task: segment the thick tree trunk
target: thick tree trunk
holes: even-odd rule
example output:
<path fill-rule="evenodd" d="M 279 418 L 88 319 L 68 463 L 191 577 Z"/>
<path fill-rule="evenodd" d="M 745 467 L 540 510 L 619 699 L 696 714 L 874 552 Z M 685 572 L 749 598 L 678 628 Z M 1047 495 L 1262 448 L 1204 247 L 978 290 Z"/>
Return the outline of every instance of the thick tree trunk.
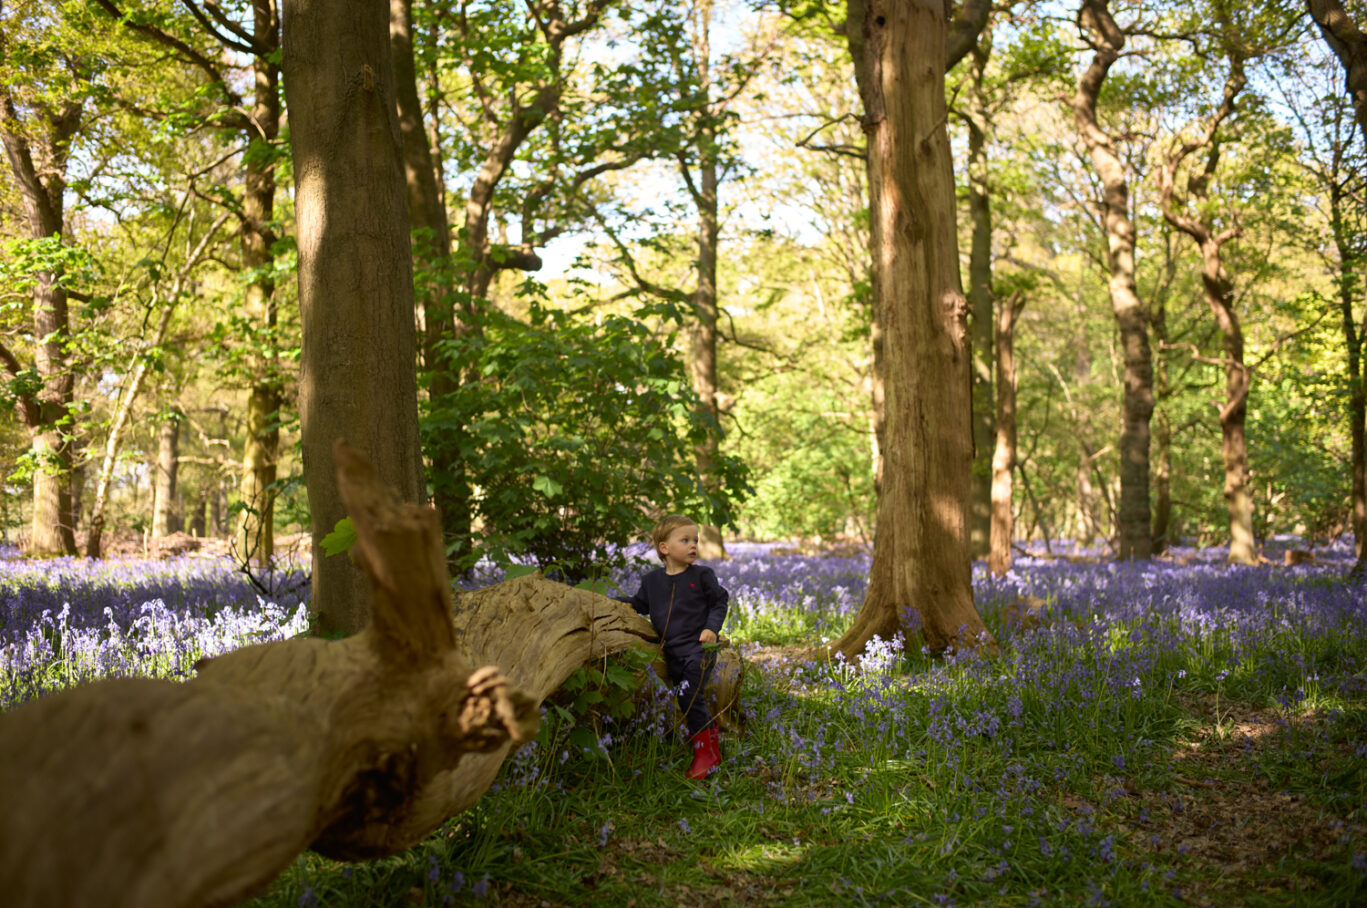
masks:
<path fill-rule="evenodd" d="M 158 444 L 155 469 L 151 534 L 153 540 L 165 537 L 178 530 L 176 504 L 179 455 L 180 414 L 173 412 L 162 419 L 157 432 Z"/>
<path fill-rule="evenodd" d="M 417 416 L 416 340 L 409 231 L 388 34 L 389 8 L 384 0 L 344 3 L 337 0 L 287 0 L 283 8 L 285 85 L 289 108 L 295 179 L 302 333 L 300 408 L 304 469 L 311 513 L 313 546 L 312 598 L 320 632 L 355 632 L 365 624 L 368 599 L 362 575 L 346 559 L 325 557 L 320 541 L 345 514 L 330 467 L 332 441 L 347 436 L 376 467 L 382 480 L 410 503 L 424 499 Z"/>
<path fill-rule="evenodd" d="M 870 0 L 855 18 L 856 4 L 850 4 L 849 31 L 859 31 L 863 59 L 856 55 L 865 110 L 875 263 L 880 279 L 879 316 L 883 326 L 887 418 L 884 477 L 880 491 L 874 557 L 866 599 L 850 630 L 829 648 L 853 657 L 873 637 L 915 630 L 916 619 L 931 652 L 994 645 L 973 604 L 967 522 L 972 450 L 967 303 L 960 286 L 952 164 L 945 123 L 944 68 L 947 28 L 941 3 Z"/>
<path fill-rule="evenodd" d="M 34 510 L 27 555 L 35 556 L 76 554 L 74 528 L 70 523 L 72 453 L 67 429 L 60 426 L 73 401 L 74 378 L 68 367 L 66 348 L 69 338 L 67 295 L 50 276 L 43 276 L 34 291 L 34 316 L 35 336 L 44 340 L 37 344 L 35 364 L 43 385 L 37 394 L 40 416 L 36 425 L 31 426 L 36 466 L 34 477 Z"/>
<path fill-rule="evenodd" d="M 1120 468 L 1120 499 L 1117 515 L 1117 556 L 1123 560 L 1146 560 L 1151 556 L 1150 481 L 1150 421 L 1154 405 L 1151 355 L 1145 313 L 1137 291 L 1135 264 L 1136 231 L 1129 212 L 1128 180 L 1125 164 L 1112 139 L 1097 123 L 1097 103 L 1104 80 L 1125 45 L 1125 34 L 1118 28 L 1108 8 L 1108 0 L 1083 0 L 1077 22 L 1088 36 L 1096 54 L 1081 76 L 1072 103 L 1076 127 L 1103 185 L 1102 211 L 1108 249 L 1109 293 L 1119 333 L 1124 368 L 1121 436 L 1119 442 Z"/>
<path fill-rule="evenodd" d="M 1202 245 L 1204 289 L 1207 303 L 1220 329 L 1224 344 L 1225 401 L 1220 413 L 1225 480 L 1224 489 L 1229 521 L 1230 543 L 1228 559 L 1231 563 L 1256 564 L 1258 560 L 1257 544 L 1253 531 L 1253 497 L 1250 485 L 1245 425 L 1251 374 L 1244 362 L 1244 342 L 1240 322 L 1232 307 L 1233 288 L 1222 266 L 1218 239 L 1212 238 Z"/>
<path fill-rule="evenodd" d="M 32 293 L 32 327 L 37 342 L 32 365 L 41 384 L 36 391 L 20 395 L 19 412 L 31 436 L 31 452 L 35 460 L 32 521 L 27 553 L 36 556 L 77 554 L 71 515 L 71 486 L 72 453 L 67 439 L 73 432 L 63 424 L 70 416 L 74 382 L 68 363 L 68 297 L 56 273 L 38 274 Z M 60 238 L 64 230 L 65 173 L 70 152 L 70 141 L 81 121 L 82 103 L 70 102 L 55 109 L 44 104 L 31 105 L 43 117 L 35 122 L 24 122 L 9 86 L 0 85 L 0 137 L 22 202 L 30 239 Z M 0 342 L 0 361 L 13 378 L 24 370 L 16 355 Z"/>
<path fill-rule="evenodd" d="M 994 299 L 992 284 L 992 221 L 987 152 L 988 113 L 984 94 L 983 81 L 991 47 L 989 34 L 983 33 L 972 52 L 973 78 L 966 98 L 968 135 L 968 208 L 971 223 L 968 296 L 972 334 L 972 394 L 974 451 L 970 532 L 970 550 L 975 558 L 988 554 L 996 518 L 994 491 L 997 482 L 994 450 L 998 437 L 994 424 L 994 335 L 998 325 L 993 313 Z"/>
<path fill-rule="evenodd" d="M 1017 321 L 1024 306 L 1024 297 L 1017 291 L 996 313 L 995 345 L 996 411 L 991 500 L 992 514 L 988 566 L 991 573 L 1000 576 L 1008 572 L 1012 563 L 1013 525 L 1013 475 L 1017 452 L 1016 372 L 1014 357 L 1014 334 Z"/>

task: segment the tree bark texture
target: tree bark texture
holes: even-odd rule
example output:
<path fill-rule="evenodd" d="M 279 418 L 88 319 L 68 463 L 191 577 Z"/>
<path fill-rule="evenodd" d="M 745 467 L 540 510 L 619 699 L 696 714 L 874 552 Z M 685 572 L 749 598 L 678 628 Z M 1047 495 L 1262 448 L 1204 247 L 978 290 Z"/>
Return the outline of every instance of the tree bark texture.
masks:
<path fill-rule="evenodd" d="M 900 630 L 910 637 L 918 622 L 928 648 L 934 652 L 993 644 L 973 604 L 967 521 L 972 450 L 967 303 L 960 287 L 952 164 L 945 122 L 944 74 L 947 25 L 941 3 L 871 0 L 856 12 L 858 4 L 850 3 L 849 30 L 861 32 L 856 60 L 865 110 L 874 264 L 879 276 L 878 318 L 883 326 L 886 406 L 886 438 L 873 563 L 867 596 L 850 630 L 829 648 L 853 657 L 875 634 L 887 639 Z"/>
<path fill-rule="evenodd" d="M 304 470 L 312 519 L 313 556 L 312 595 L 321 632 L 354 632 L 365 624 L 366 592 L 362 574 L 343 559 L 326 559 L 320 541 L 345 514 L 330 466 L 332 441 L 346 436 L 376 467 L 381 478 L 407 501 L 422 501 L 424 488 L 416 406 L 416 333 L 408 221 L 388 36 L 389 10 L 385 0 L 345 3 L 340 0 L 286 0 L 283 11 L 284 68 L 295 176 L 302 334 L 300 405 Z"/>
<path fill-rule="evenodd" d="M 1145 312 L 1138 295 L 1135 273 L 1136 231 L 1129 212 L 1128 173 L 1113 139 L 1098 124 L 1097 103 L 1103 83 L 1124 47 L 1126 36 L 1116 24 L 1108 8 L 1108 0 L 1083 0 L 1078 16 L 1079 25 L 1088 37 L 1095 54 L 1081 75 L 1072 102 L 1075 124 L 1103 186 L 1102 215 L 1108 250 L 1109 293 L 1118 329 L 1124 366 L 1121 434 L 1119 442 L 1120 501 L 1117 511 L 1117 556 L 1123 560 L 1146 560 L 1151 556 L 1150 484 L 1150 421 L 1154 407 L 1152 363 Z"/>
<path fill-rule="evenodd" d="M 372 859 L 405 850 L 482 796 L 509 750 L 536 734 L 540 703 L 577 669 L 636 646 L 658 655 L 652 625 L 620 602 L 531 575 L 451 600 L 438 517 L 432 509 L 398 501 L 358 453 L 338 445 L 338 482 L 358 535 L 351 555 L 367 574 L 374 602 L 371 624 L 359 635 L 333 642 L 304 637 L 244 648 L 201 663 L 197 678 L 181 683 L 144 679 L 107 679 L 33 702 L 0 717 L 0 873 L 9 903 L 35 908 L 95 905 L 123 908 L 231 905 L 262 891 L 305 847 L 340 860 Z"/>
<path fill-rule="evenodd" d="M 1363 134 L 1367 138 L 1367 38 L 1348 15 L 1340 0 L 1307 0 L 1307 8 L 1312 19 L 1318 27 L 1325 42 L 1340 60 L 1345 76 L 1345 87 L 1353 105 L 1356 119 Z"/>
<path fill-rule="evenodd" d="M 970 527 L 970 548 L 974 558 L 989 554 L 992 528 L 996 518 L 992 492 L 996 484 L 994 459 L 997 434 L 994 425 L 994 338 L 997 324 L 993 314 L 994 298 L 992 284 L 992 220 L 987 151 L 988 114 L 984 95 L 983 80 L 991 48 L 989 36 L 984 33 L 972 50 L 972 80 L 966 96 L 968 137 L 968 206 L 970 221 L 969 285 L 967 293 L 971 316 L 972 344 L 972 394 L 974 451 Z"/>
<path fill-rule="evenodd" d="M 1012 504 L 1013 494 L 1013 476 L 1017 452 L 1016 372 L 1014 357 L 1014 335 L 1017 322 L 1024 305 L 1024 297 L 1017 291 L 997 310 L 995 332 L 995 381 L 996 393 L 995 446 L 992 465 L 990 552 L 988 558 L 989 572 L 999 576 L 1006 574 L 1011 567 L 1014 536 Z"/>
<path fill-rule="evenodd" d="M 74 377 L 70 370 L 66 348 L 69 340 L 68 299 L 58 274 L 40 273 L 32 291 L 33 335 L 36 339 L 33 366 L 41 383 L 35 391 L 22 393 L 17 407 L 31 438 L 31 453 L 35 461 L 32 523 L 26 552 L 33 556 L 77 554 L 71 512 L 72 453 L 69 438 L 71 431 L 62 427 L 73 401 Z M 71 141 L 82 119 L 82 103 L 69 102 L 54 109 L 40 104 L 41 122 L 24 123 L 9 88 L 0 85 L 0 135 L 22 203 L 30 239 L 60 238 L 64 230 L 65 177 Z M 12 377 L 24 369 L 12 352 L 0 344 L 0 360 Z"/>

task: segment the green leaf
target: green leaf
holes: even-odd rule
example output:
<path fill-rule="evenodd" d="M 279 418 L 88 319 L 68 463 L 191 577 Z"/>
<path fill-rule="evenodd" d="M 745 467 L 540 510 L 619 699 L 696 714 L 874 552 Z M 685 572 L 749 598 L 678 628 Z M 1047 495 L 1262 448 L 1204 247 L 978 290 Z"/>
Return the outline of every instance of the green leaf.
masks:
<path fill-rule="evenodd" d="M 563 486 L 547 475 L 542 474 L 537 476 L 534 480 L 532 486 L 535 491 L 541 492 L 547 496 L 552 498 L 558 496 L 563 490 Z"/>
<path fill-rule="evenodd" d="M 607 596 L 607 585 L 606 581 L 600 580 L 584 580 L 575 585 L 576 589 L 586 590 L 603 596 Z"/>
<path fill-rule="evenodd" d="M 352 521 L 349 517 L 345 517 L 338 521 L 332 532 L 328 533 L 321 541 L 326 556 L 332 556 L 349 550 L 355 543 L 357 538 Z"/>

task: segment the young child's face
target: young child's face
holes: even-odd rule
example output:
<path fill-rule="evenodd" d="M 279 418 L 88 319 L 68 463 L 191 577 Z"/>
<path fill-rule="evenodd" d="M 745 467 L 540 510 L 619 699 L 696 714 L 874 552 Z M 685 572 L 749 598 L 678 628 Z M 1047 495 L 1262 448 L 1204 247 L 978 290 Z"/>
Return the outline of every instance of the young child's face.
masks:
<path fill-rule="evenodd" d="M 697 559 L 698 529 L 695 525 L 683 525 L 672 530 L 666 540 L 659 545 L 659 553 L 665 557 L 667 565 L 686 567 Z"/>

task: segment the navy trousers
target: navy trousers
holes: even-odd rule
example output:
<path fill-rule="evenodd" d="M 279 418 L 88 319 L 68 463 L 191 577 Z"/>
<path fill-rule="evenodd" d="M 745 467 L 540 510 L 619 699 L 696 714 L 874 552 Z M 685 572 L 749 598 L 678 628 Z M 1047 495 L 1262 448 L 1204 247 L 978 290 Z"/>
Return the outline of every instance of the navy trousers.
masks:
<path fill-rule="evenodd" d="M 705 650 L 697 640 L 666 648 L 664 654 L 669 680 L 678 690 L 678 705 L 684 716 L 690 737 L 696 735 L 710 724 L 711 718 L 705 695 L 706 686 L 712 673 L 716 659 L 715 650 Z"/>

